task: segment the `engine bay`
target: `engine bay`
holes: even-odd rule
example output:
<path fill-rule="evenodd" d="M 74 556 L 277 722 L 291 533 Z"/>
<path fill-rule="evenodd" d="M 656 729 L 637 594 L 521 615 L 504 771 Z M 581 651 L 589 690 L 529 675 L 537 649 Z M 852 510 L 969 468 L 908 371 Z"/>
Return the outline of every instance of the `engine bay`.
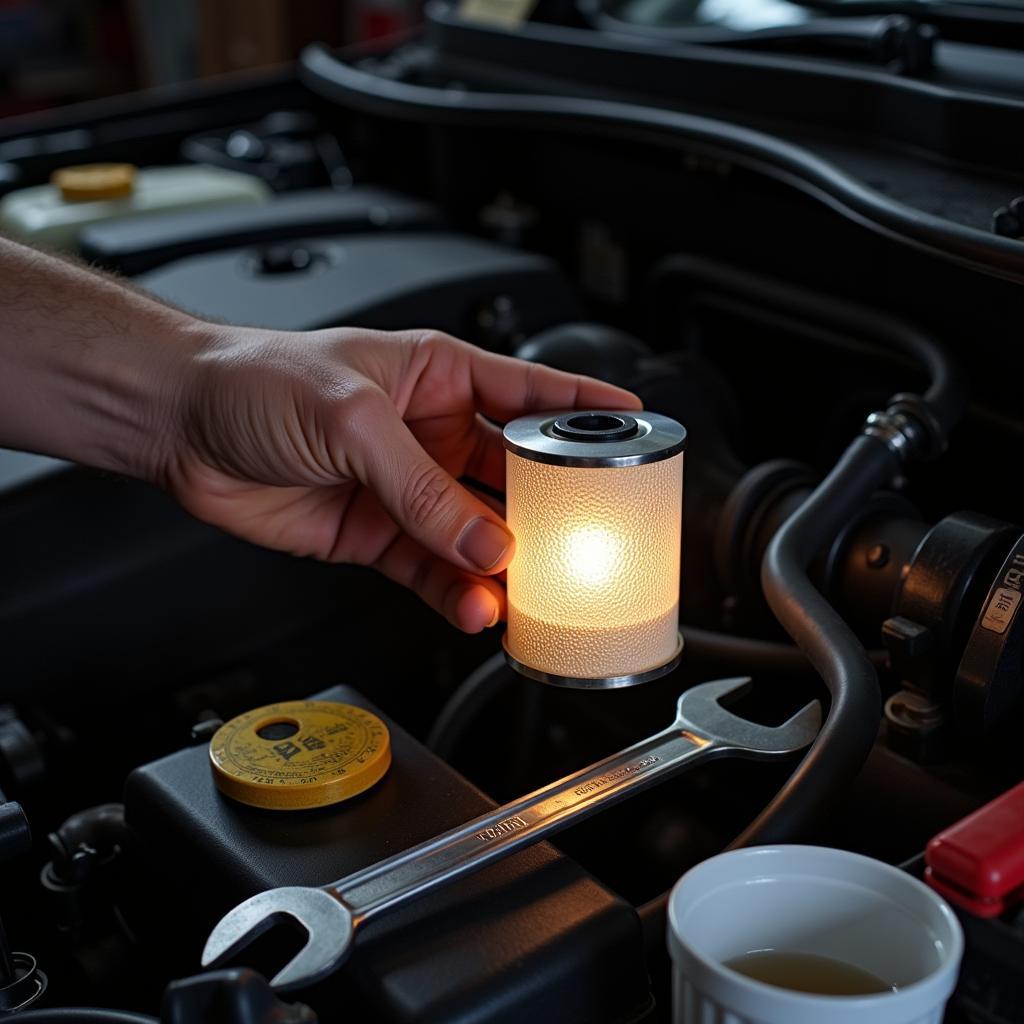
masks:
<path fill-rule="evenodd" d="M 364 567 L 325 564 L 260 549 L 196 521 L 154 487 L 13 452 L 0 459 L 0 864 L 0 945 L 34 956 L 49 1006 L 101 1006 L 180 1022 L 369 1021 L 621 1023 L 672 1020 L 666 895 L 684 872 L 734 844 L 807 842 L 866 855 L 920 877 L 929 841 L 1022 781 L 1024 536 L 1013 468 L 1024 443 L 1019 387 L 1024 247 L 1006 225 L 1021 186 L 1020 99 L 1008 50 L 999 84 L 971 79 L 981 46 L 937 38 L 927 70 L 901 74 L 838 59 L 605 34 L 554 7 L 514 30 L 475 23 L 435 4 L 422 31 L 342 54 L 310 46 L 296 67 L 0 121 L 4 191 L 38 185 L 63 164 L 127 160 L 142 167 L 204 164 L 258 176 L 270 186 L 265 203 L 93 223 L 75 241 L 79 256 L 176 306 L 209 320 L 300 331 L 345 326 L 446 331 L 483 348 L 613 382 L 687 428 L 677 669 L 644 685 L 597 691 L 546 686 L 512 671 L 501 650 L 501 628 L 464 636 L 405 591 Z M 731 712 L 773 729 L 818 700 L 826 725 L 802 761 L 714 760 L 649 788 L 369 923 L 342 968 L 310 986 L 272 996 L 264 980 L 301 947 L 301 936 L 274 928 L 227 966 L 259 972 L 203 977 L 199 961 L 210 929 L 238 902 L 278 886 L 319 886 L 362 870 L 641 741 L 671 722 L 680 696 L 713 679 L 752 678 Z M 285 812 L 241 805 L 218 792 L 209 765 L 210 740 L 224 723 L 265 704 L 337 700 L 380 716 L 390 736 L 391 768 L 372 788 L 337 806 Z M 997 1023 L 1024 1020 L 1024 915 L 1013 896 L 994 917 L 956 907 L 967 938 L 963 973 L 944 1020 Z M 854 462 L 865 435 L 896 460 L 881 470 Z"/>

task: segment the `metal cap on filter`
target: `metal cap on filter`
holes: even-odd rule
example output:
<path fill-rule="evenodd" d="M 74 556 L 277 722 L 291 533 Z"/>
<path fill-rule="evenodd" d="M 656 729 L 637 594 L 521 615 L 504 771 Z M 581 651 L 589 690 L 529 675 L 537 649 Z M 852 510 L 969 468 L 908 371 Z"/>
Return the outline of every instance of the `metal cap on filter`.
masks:
<path fill-rule="evenodd" d="M 543 463 L 584 468 L 608 468 L 635 466 L 670 458 L 685 449 L 687 434 L 685 428 L 674 420 L 658 414 L 645 412 L 629 413 L 595 410 L 522 417 L 511 422 L 504 428 L 504 444 L 506 449 L 521 457 Z"/>

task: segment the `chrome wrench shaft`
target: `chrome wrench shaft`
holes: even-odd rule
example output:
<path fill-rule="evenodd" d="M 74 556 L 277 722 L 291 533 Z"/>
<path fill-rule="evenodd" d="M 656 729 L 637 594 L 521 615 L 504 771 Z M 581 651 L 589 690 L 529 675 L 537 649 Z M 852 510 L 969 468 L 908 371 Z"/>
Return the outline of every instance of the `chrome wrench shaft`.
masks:
<path fill-rule="evenodd" d="M 305 927 L 309 937 L 303 949 L 273 978 L 272 985 L 284 990 L 313 982 L 336 968 L 347 954 L 356 929 L 381 912 L 482 867 L 679 772 L 695 762 L 723 755 L 770 760 L 793 755 L 811 743 L 820 725 L 820 709 L 816 702 L 808 705 L 780 727 L 766 727 L 738 717 L 721 706 L 719 699 L 740 693 L 750 684 L 748 679 L 732 679 L 703 684 L 684 693 L 678 702 L 676 719 L 669 728 L 606 759 L 323 888 L 285 887 L 257 894 L 228 913 L 212 932 L 203 954 L 203 966 L 212 966 L 231 957 L 287 914 Z"/>

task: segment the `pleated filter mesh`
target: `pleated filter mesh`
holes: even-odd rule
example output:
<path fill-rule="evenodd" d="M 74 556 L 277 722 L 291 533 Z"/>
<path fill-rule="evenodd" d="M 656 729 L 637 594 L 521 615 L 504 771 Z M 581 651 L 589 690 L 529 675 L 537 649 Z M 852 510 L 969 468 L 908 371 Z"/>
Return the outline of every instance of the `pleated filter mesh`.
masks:
<path fill-rule="evenodd" d="M 507 649 L 515 660 L 549 674 L 581 678 L 598 678 L 641 673 L 666 663 L 673 655 L 677 644 L 682 500 L 683 454 L 649 464 L 622 468 L 580 468 L 552 465 L 525 459 L 506 451 L 507 520 L 517 541 L 515 555 L 507 573 L 508 607 Z"/>

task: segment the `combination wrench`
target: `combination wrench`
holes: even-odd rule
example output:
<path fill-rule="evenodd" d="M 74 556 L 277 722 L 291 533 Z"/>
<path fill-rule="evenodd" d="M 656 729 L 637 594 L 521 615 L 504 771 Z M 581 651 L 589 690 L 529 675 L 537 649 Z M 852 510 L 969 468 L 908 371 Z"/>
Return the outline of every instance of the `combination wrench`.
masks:
<path fill-rule="evenodd" d="M 453 829 L 323 887 L 289 886 L 264 891 L 242 902 L 222 918 L 209 937 L 202 956 L 203 967 L 215 966 L 235 956 L 262 934 L 289 916 L 307 931 L 305 946 L 271 979 L 275 989 L 287 990 L 311 984 L 335 970 L 349 954 L 356 931 L 377 915 L 536 842 L 700 761 L 729 756 L 767 761 L 792 756 L 811 744 L 820 727 L 821 711 L 817 701 L 809 703 L 781 726 L 769 727 L 738 717 L 719 702 L 740 695 L 751 682 L 742 677 L 699 684 L 679 697 L 675 722 L 667 729 L 620 752 Z"/>

